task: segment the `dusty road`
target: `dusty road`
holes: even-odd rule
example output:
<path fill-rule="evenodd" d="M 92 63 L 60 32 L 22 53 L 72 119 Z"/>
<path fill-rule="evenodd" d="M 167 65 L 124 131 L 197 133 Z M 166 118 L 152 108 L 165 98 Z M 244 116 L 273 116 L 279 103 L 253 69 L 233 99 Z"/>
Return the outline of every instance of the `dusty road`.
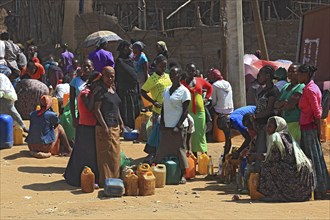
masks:
<path fill-rule="evenodd" d="M 251 201 L 245 194 L 238 202 L 231 201 L 231 197 L 236 191 L 235 184 L 229 185 L 219 184 L 213 179 L 205 179 L 205 176 L 199 176 L 185 185 L 169 186 L 156 190 L 156 195 L 145 197 L 106 198 L 102 196 L 101 190 L 97 190 L 93 193 L 89 194 L 82 193 L 79 188 L 75 188 L 67 185 L 62 176 L 69 158 L 59 157 L 53 157 L 41 160 L 33 158 L 28 154 L 27 146 L 23 145 L 0 151 L 1 201 L 1 219 L 330 219 L 330 200 L 314 201 L 299 203 L 264 203 Z M 130 142 L 122 142 L 122 148 L 128 157 L 138 159 L 146 156 L 142 150 L 144 145 Z M 208 152 L 216 158 L 222 150 L 223 143 L 210 143 Z M 330 142 L 323 144 L 327 162 L 329 166 Z M 241 137 L 235 137 L 233 143 L 238 146 L 241 142 Z M 213 163 L 218 164 L 217 159 Z"/>

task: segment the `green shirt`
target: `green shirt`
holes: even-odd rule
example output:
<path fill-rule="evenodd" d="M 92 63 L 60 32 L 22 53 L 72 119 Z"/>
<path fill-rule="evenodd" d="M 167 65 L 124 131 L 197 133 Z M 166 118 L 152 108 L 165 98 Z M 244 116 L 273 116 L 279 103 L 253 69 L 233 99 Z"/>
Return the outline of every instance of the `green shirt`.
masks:
<path fill-rule="evenodd" d="M 288 101 L 293 93 L 297 93 L 302 94 L 302 91 L 305 86 L 304 84 L 298 84 L 289 91 L 286 91 L 287 87 L 292 83 L 288 83 L 286 84 L 285 84 L 281 91 L 281 95 L 279 99 L 281 101 L 287 100 Z M 300 111 L 301 111 L 297 105 L 294 109 L 285 111 L 282 111 L 282 116 L 286 121 L 287 123 L 300 121 L 299 120 L 300 116 Z"/>
<path fill-rule="evenodd" d="M 163 102 L 163 93 L 166 88 L 172 84 L 168 74 L 164 74 L 161 76 L 160 77 L 157 73 L 153 73 L 146 81 L 143 85 L 141 89 L 147 92 L 150 92 L 153 99 L 154 100 L 159 103 L 162 104 Z M 161 113 L 161 108 L 156 108 L 158 107 L 153 106 L 153 111 L 159 114 Z"/>

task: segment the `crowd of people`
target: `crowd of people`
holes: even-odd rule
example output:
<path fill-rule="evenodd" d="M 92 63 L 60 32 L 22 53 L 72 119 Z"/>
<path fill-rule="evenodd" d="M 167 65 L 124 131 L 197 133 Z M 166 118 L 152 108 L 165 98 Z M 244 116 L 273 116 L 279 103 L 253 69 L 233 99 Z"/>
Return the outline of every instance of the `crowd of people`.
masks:
<path fill-rule="evenodd" d="M 80 63 L 68 49 L 68 44 L 62 44 L 63 52 L 57 61 L 52 55 L 42 64 L 36 45 L 28 45 L 26 55 L 20 46 L 11 41 L 8 33 L 2 33 L 0 44 L 0 113 L 10 114 L 15 121 L 28 134 L 26 139 L 31 155 L 38 158 L 46 158 L 54 154 L 62 154 L 70 157 L 64 176 L 68 184 L 80 187 L 80 174 L 85 166 L 90 166 L 96 177 L 96 183 L 103 188 L 105 178 L 120 178 L 120 137 L 126 126 L 134 129 L 136 119 L 141 111 L 152 110 L 152 130 L 149 136 L 144 150 L 148 155 L 145 161 L 152 163 L 161 163 L 166 156 L 177 156 L 181 169 L 181 184 L 186 184 L 185 171 L 188 167 L 187 154 L 208 153 L 206 133 L 210 130 L 210 121 L 217 117 L 217 125 L 225 134 L 224 155 L 230 154 L 232 129 L 238 130 L 244 136 L 244 141 L 239 149 L 232 154 L 233 159 L 248 157 L 247 175 L 252 172 L 260 172 L 260 184 L 258 188 L 261 199 L 273 201 L 306 201 L 315 190 L 315 199 L 323 199 L 328 188 L 329 179 L 320 141 L 320 120 L 322 115 L 321 92 L 313 80 L 317 68 L 310 64 L 292 64 L 288 70 L 267 65 L 261 68 L 256 79 L 248 89 L 247 94 L 250 105 L 235 109 L 231 84 L 223 78 L 219 69 L 211 68 L 206 73 L 201 73 L 193 62 L 182 66 L 177 63 L 168 63 L 168 51 L 165 41 L 156 42 L 157 55 L 150 63 L 144 51 L 145 45 L 142 41 L 120 41 L 117 50 L 119 55 L 115 60 L 111 52 L 107 50 L 107 41 L 101 37 L 94 50 Z M 52 110 L 52 96 L 58 98 L 62 115 L 55 114 Z M 142 97 L 151 103 L 152 108 L 142 105 Z M 22 119 L 30 119 L 30 129 L 25 127 Z M 69 96 L 68 104 L 62 106 L 64 95 Z"/>

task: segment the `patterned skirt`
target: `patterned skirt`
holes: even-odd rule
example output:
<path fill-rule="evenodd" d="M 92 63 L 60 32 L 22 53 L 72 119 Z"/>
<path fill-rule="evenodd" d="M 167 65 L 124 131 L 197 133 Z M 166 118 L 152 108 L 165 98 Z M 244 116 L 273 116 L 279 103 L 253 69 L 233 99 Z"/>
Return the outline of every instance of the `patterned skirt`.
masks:
<path fill-rule="evenodd" d="M 327 188 L 328 181 L 329 179 L 326 164 L 325 162 L 321 144 L 316 129 L 311 129 L 313 130 L 302 130 L 301 133 L 301 148 L 305 154 L 312 162 L 313 168 L 315 172 L 316 176 L 316 183 L 315 196 L 319 195 L 321 196 L 325 195 Z"/>

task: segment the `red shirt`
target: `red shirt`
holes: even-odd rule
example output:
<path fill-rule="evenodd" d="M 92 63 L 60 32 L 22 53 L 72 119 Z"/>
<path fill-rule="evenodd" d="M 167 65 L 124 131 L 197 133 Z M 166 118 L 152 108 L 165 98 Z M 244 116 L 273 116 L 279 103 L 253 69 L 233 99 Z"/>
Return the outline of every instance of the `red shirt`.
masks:
<path fill-rule="evenodd" d="M 312 79 L 304 88 L 299 103 L 299 107 L 301 110 L 300 118 L 299 122 L 302 129 L 307 128 L 315 128 L 314 119 L 319 119 L 321 118 L 322 110 L 321 102 L 322 96 L 321 92 L 319 88 L 314 82 Z"/>
<path fill-rule="evenodd" d="M 30 79 L 34 79 L 38 80 L 42 78 L 41 77 L 45 74 L 45 70 L 43 66 L 39 63 L 35 63 L 35 64 L 37 68 L 36 72 L 30 76 L 32 78 Z M 22 75 L 23 77 L 26 73 L 26 71 L 27 67 L 25 66 L 22 71 Z"/>
<path fill-rule="evenodd" d="M 79 125 L 95 126 L 97 121 L 93 111 L 88 111 L 81 97 L 81 96 L 86 94 L 89 96 L 91 91 L 90 90 L 89 88 L 86 88 L 82 90 L 78 96 L 78 103 L 79 121 Z"/>
<path fill-rule="evenodd" d="M 191 88 L 186 82 L 187 81 L 182 80 L 181 83 L 182 84 L 191 92 L 192 102 L 192 109 L 194 114 L 196 114 L 196 108 L 195 93 L 199 93 L 201 96 L 203 92 L 203 89 L 207 89 L 205 98 L 208 99 L 211 97 L 213 90 L 213 88 L 211 84 L 202 78 L 199 78 L 195 77 L 196 83 L 195 87 Z"/>

